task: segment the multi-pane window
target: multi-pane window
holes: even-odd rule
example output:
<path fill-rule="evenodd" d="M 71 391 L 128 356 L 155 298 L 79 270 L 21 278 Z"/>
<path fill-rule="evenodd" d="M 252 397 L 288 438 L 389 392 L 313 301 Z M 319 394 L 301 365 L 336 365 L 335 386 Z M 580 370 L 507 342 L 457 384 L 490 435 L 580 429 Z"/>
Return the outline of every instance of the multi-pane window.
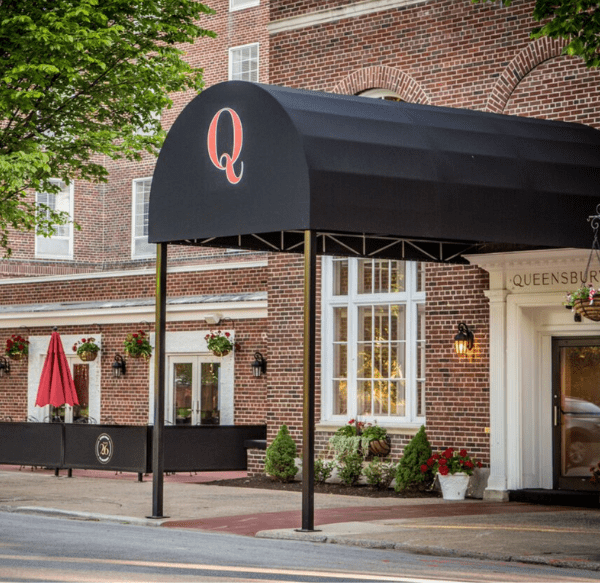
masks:
<path fill-rule="evenodd" d="M 68 223 L 63 225 L 59 225 L 55 227 L 55 233 L 49 237 L 45 237 L 40 235 L 36 235 L 36 256 L 54 258 L 72 258 L 73 252 L 72 225 Z M 72 219 L 73 213 L 73 185 L 67 185 L 61 181 L 56 181 L 60 186 L 61 190 L 56 193 L 48 193 L 40 192 L 36 193 L 36 205 L 46 205 L 38 209 L 38 212 L 43 218 L 50 219 L 50 210 L 67 213 Z"/>
<path fill-rule="evenodd" d="M 425 411 L 425 390 L 424 295 L 423 274 L 420 264 L 400 261 L 372 259 L 325 258 L 324 263 L 324 276 L 323 383 L 323 420 L 344 422 L 353 417 L 376 419 L 380 423 L 423 423 Z"/>
<path fill-rule="evenodd" d="M 254 6 L 258 6 L 260 4 L 260 0 L 230 0 L 229 7 L 230 11 L 243 10 L 241 9 L 249 8 Z"/>
<path fill-rule="evenodd" d="M 252 44 L 235 47 L 229 49 L 229 80 L 240 80 L 254 82 L 258 82 L 259 78 L 259 46 L 257 42 Z"/>
<path fill-rule="evenodd" d="M 148 224 L 149 200 L 152 180 L 150 178 L 133 180 L 133 218 L 132 222 L 133 226 L 132 258 L 155 256 L 155 245 L 148 243 Z"/>

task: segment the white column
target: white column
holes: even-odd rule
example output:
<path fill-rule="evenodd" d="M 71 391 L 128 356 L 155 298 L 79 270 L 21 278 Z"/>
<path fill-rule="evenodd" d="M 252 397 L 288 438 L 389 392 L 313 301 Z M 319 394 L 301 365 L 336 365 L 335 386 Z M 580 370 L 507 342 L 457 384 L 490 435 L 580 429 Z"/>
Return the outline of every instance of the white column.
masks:
<path fill-rule="evenodd" d="M 490 301 L 490 474 L 484 495 L 484 499 L 491 500 L 508 500 L 507 479 L 507 406 L 506 373 L 506 300 L 509 291 L 503 289 L 486 291 L 486 295 Z"/>

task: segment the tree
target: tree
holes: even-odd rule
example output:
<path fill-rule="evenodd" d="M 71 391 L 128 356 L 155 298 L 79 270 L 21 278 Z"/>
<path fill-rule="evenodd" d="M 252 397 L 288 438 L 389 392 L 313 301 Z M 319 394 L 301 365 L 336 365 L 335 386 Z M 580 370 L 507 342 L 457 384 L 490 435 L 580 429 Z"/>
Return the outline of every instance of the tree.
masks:
<path fill-rule="evenodd" d="M 292 480 L 298 471 L 295 463 L 297 447 L 295 442 L 289 433 L 288 427 L 284 424 L 280 428 L 276 437 L 266 450 L 265 463 L 265 473 L 273 477 L 282 482 L 288 482 Z"/>
<path fill-rule="evenodd" d="M 533 19 L 544 24 L 533 29 L 530 37 L 536 39 L 544 36 L 555 39 L 560 38 L 567 41 L 563 54 L 581 57 L 588 68 L 594 68 L 600 66 L 600 0 L 536 0 L 533 15 Z M 510 5 L 512 0 L 503 0 L 505 5 Z M 489 0 L 471 0 L 475 2 L 485 2 Z"/>
<path fill-rule="evenodd" d="M 95 182 L 106 181 L 108 173 L 101 158 L 140 160 L 145 151 L 156 156 L 165 136 L 160 121 L 160 113 L 171 106 L 170 93 L 192 89 L 199 92 L 202 86 L 202 70 L 185 62 L 182 44 L 216 34 L 198 25 L 203 17 L 214 12 L 210 8 L 193 0 L 0 0 L 0 244 L 9 254 L 8 233 L 10 228 L 22 231 L 37 229 L 39 234 L 52 235 L 55 226 L 68 222 L 69 216 L 42 205 L 41 210 L 31 199 L 31 190 L 56 194 L 60 189 L 57 179 L 67 184 L 77 179 Z"/>

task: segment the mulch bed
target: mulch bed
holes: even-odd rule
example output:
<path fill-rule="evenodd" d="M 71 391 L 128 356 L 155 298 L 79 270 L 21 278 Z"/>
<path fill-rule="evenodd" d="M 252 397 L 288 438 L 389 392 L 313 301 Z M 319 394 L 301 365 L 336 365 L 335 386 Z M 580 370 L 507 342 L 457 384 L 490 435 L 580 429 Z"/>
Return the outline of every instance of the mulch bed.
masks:
<path fill-rule="evenodd" d="M 323 484 L 315 484 L 314 492 L 320 494 L 330 494 L 356 496 L 375 498 L 384 497 L 409 498 L 439 498 L 440 494 L 436 492 L 425 491 L 416 489 L 406 490 L 397 494 L 393 489 L 384 489 L 382 490 L 365 485 L 349 486 L 341 484 L 335 484 L 325 483 Z M 212 482 L 205 482 L 199 485 L 211 485 L 250 488 L 256 488 L 298 492 L 302 492 L 302 483 L 297 481 L 287 483 L 283 483 L 264 475 L 257 476 L 225 480 L 220 480 Z"/>

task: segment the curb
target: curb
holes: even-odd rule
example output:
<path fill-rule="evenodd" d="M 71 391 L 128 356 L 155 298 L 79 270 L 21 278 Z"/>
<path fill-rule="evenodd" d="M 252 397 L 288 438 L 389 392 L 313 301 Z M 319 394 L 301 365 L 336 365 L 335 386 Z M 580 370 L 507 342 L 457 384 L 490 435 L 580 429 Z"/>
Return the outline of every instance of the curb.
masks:
<path fill-rule="evenodd" d="M 547 557 L 531 555 L 509 555 L 471 551 L 464 551 L 436 546 L 416 546 L 405 543 L 398 543 L 387 541 L 364 539 L 351 539 L 340 536 L 334 536 L 317 533 L 303 533 L 295 531 L 260 531 L 256 533 L 255 538 L 290 540 L 319 543 L 325 543 L 383 550 L 396 550 L 413 554 L 484 560 L 542 565 L 553 567 L 575 569 L 591 571 L 600 571 L 600 562 L 595 562 L 583 560 L 565 559 L 555 559 Z"/>
<path fill-rule="evenodd" d="M 16 507 L 0 506 L 0 511 L 13 513 L 34 514 L 39 514 L 58 517 L 72 518 L 91 521 L 113 522 L 121 524 L 129 524 L 141 526 L 160 526 L 171 519 L 167 518 L 161 519 L 142 518 L 101 514 L 86 512 L 73 511 L 41 507 L 29 506 Z"/>

